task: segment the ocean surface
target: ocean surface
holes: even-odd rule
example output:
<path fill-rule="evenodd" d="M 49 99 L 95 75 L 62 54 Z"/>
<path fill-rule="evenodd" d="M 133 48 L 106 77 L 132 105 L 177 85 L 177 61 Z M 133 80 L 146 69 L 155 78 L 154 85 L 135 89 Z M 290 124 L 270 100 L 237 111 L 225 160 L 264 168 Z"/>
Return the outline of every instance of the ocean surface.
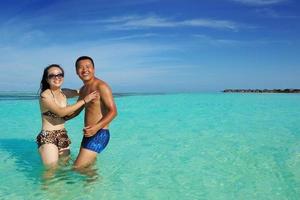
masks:
<path fill-rule="evenodd" d="M 107 199 L 123 200 L 132 199 L 184 199 L 231 200 L 235 199 L 248 200 L 300 200 L 300 94 L 250 94 L 208 93 L 188 94 L 120 95 L 115 98 L 119 114 L 110 127 L 111 138 L 107 147 L 98 158 L 95 164 L 87 173 L 81 174 L 72 170 L 72 164 L 79 150 L 83 125 L 83 114 L 72 120 L 67 122 L 66 127 L 72 141 L 71 148 L 71 161 L 62 163 L 56 171 L 46 171 L 42 165 L 34 139 L 41 129 L 40 108 L 34 93 L 0 93 L 0 199 L 10 200 L 27 199 L 33 200 L 60 199 L 84 200 Z M 76 101 L 71 98 L 70 103 Z"/>

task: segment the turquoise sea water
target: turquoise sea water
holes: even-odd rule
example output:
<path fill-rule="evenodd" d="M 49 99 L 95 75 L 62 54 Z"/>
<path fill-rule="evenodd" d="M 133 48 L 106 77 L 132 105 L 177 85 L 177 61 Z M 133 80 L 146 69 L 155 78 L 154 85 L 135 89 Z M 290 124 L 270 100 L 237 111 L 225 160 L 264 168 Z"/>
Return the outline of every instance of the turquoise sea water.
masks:
<path fill-rule="evenodd" d="M 111 135 L 110 143 L 98 159 L 90 176 L 77 173 L 71 170 L 71 162 L 62 166 L 49 178 L 45 180 L 45 171 L 42 166 L 34 140 L 40 129 L 41 123 L 37 99 L 24 97 L 8 98 L 0 94 L 0 199 L 117 199 L 219 199 L 228 199 L 295 200 L 300 198 L 300 95 L 294 94 L 235 94 L 213 93 L 200 93 L 198 94 L 179 94 L 128 96 L 115 98 L 119 114 L 110 127 Z M 83 125 L 83 114 L 67 123 L 67 129 L 72 142 L 72 159 L 74 160 L 79 150 Z"/>

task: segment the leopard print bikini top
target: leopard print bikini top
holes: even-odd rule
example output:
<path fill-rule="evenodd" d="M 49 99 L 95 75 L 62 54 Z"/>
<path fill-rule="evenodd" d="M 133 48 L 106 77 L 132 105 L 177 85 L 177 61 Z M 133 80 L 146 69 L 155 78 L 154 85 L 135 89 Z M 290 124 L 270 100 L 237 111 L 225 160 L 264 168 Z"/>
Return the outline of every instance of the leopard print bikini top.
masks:
<path fill-rule="evenodd" d="M 47 111 L 42 113 L 44 116 L 48 116 L 49 117 L 58 119 L 59 118 L 64 119 L 64 117 L 61 117 L 54 113 L 50 111 Z M 50 90 L 54 100 L 55 102 L 55 97 L 52 91 Z M 64 95 L 63 92 L 62 94 Z"/>

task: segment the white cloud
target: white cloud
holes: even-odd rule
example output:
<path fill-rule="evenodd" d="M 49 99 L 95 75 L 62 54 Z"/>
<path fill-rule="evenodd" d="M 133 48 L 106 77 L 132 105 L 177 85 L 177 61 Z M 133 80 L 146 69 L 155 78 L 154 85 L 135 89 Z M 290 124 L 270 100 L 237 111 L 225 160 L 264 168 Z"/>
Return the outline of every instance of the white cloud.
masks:
<path fill-rule="evenodd" d="M 182 20 L 177 20 L 168 19 L 156 16 L 145 16 L 147 17 L 139 16 L 141 17 L 135 16 L 124 16 L 122 17 L 115 17 L 110 19 L 95 21 L 92 22 L 97 23 L 103 23 L 107 29 L 112 30 L 130 30 L 134 29 L 157 28 L 162 28 L 187 27 L 201 27 L 221 29 L 225 29 L 236 30 L 240 27 L 238 24 L 232 21 L 226 20 L 220 20 L 201 18 Z"/>
<path fill-rule="evenodd" d="M 262 6 L 269 5 L 278 4 L 283 2 L 287 2 L 289 0 L 234 0 L 232 1 L 238 2 L 249 5 L 258 6 Z"/>
<path fill-rule="evenodd" d="M 228 29 L 232 29 L 234 30 L 238 28 L 237 24 L 231 21 L 224 20 L 220 20 L 204 19 L 194 19 L 192 20 L 188 20 L 177 23 L 180 25 L 187 26 L 199 26 L 213 28 Z"/>
<path fill-rule="evenodd" d="M 133 15 L 129 15 L 131 16 L 121 16 L 113 17 L 106 19 L 95 19 L 83 20 L 79 20 L 73 21 L 74 23 L 89 24 L 94 24 L 111 23 L 120 23 L 125 22 L 129 20 L 135 20 L 140 18 L 140 17 Z"/>
<path fill-rule="evenodd" d="M 249 42 L 239 40 L 227 39 L 221 39 L 215 38 L 205 35 L 198 34 L 194 34 L 193 37 L 197 39 L 198 42 L 210 45 L 217 46 L 239 46 L 247 44 L 251 43 Z"/>
<path fill-rule="evenodd" d="M 273 9 L 269 8 L 268 8 L 262 7 L 264 8 L 259 8 L 255 10 L 256 13 L 261 16 L 266 17 L 277 19 L 280 18 L 290 19 L 299 18 L 299 16 L 293 15 L 285 15 L 281 14 L 277 11 Z"/>
<path fill-rule="evenodd" d="M 214 38 L 207 35 L 195 34 L 194 33 L 193 37 L 197 39 L 196 41 L 201 43 L 216 46 L 225 46 L 248 47 L 260 47 L 268 45 L 290 45 L 290 41 L 286 40 L 272 40 L 268 39 L 262 40 L 264 39 L 258 40 L 260 39 L 250 40 L 240 40 L 224 38 Z"/>
<path fill-rule="evenodd" d="M 127 35 L 119 37 L 109 38 L 111 39 L 106 39 L 106 41 L 113 41 L 128 40 L 138 39 L 140 38 L 142 39 L 149 38 L 157 36 L 159 36 L 159 34 L 151 33 L 147 33 L 143 34 L 135 34 Z"/>
<path fill-rule="evenodd" d="M 84 42 L 66 45 L 55 45 L 36 48 L 19 48 L 18 46 L 0 47 L 1 61 L 3 67 L 8 70 L 0 74 L 0 90 L 6 90 L 6 88 L 13 90 L 30 90 L 37 91 L 43 70 L 47 65 L 54 63 L 60 64 L 65 70 L 66 74 L 64 87 L 78 88 L 82 84 L 75 72 L 74 62 L 78 56 L 88 55 L 94 58 L 95 64 L 97 69 L 96 73 L 99 78 L 103 77 L 108 83 L 112 83 L 117 88 L 125 84 L 134 85 L 138 82 L 149 80 L 154 77 L 161 77 L 165 75 L 164 69 L 155 67 L 148 68 L 151 58 L 147 64 L 143 61 L 147 58 L 168 52 L 176 51 L 176 47 L 169 45 L 156 44 L 143 42 L 120 42 L 120 41 L 105 43 L 101 41 L 94 41 L 93 44 Z"/>

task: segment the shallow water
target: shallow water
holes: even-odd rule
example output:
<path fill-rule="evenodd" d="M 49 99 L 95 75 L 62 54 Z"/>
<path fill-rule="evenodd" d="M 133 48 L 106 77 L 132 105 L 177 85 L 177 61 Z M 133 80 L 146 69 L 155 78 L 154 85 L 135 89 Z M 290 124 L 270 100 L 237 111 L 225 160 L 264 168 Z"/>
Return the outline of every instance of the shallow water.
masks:
<path fill-rule="evenodd" d="M 71 165 L 78 152 L 82 134 L 83 123 L 83 114 L 67 123 L 67 129 L 72 142 L 71 160 L 52 173 L 45 171 L 42 166 L 34 140 L 40 129 L 41 123 L 38 103 L 36 99 L 13 98 L 9 99 L 2 98 L 0 102 L 0 170 L 0 199 L 187 199 L 281 199 L 300 199 L 300 95 L 294 94 L 241 94 L 202 93 L 194 94 L 149 95 L 120 97 L 116 99 L 119 115 L 110 127 L 111 139 L 106 149 L 102 152 L 97 161 L 87 176 L 73 171 Z M 44 176 L 51 177 L 45 180 Z"/>

